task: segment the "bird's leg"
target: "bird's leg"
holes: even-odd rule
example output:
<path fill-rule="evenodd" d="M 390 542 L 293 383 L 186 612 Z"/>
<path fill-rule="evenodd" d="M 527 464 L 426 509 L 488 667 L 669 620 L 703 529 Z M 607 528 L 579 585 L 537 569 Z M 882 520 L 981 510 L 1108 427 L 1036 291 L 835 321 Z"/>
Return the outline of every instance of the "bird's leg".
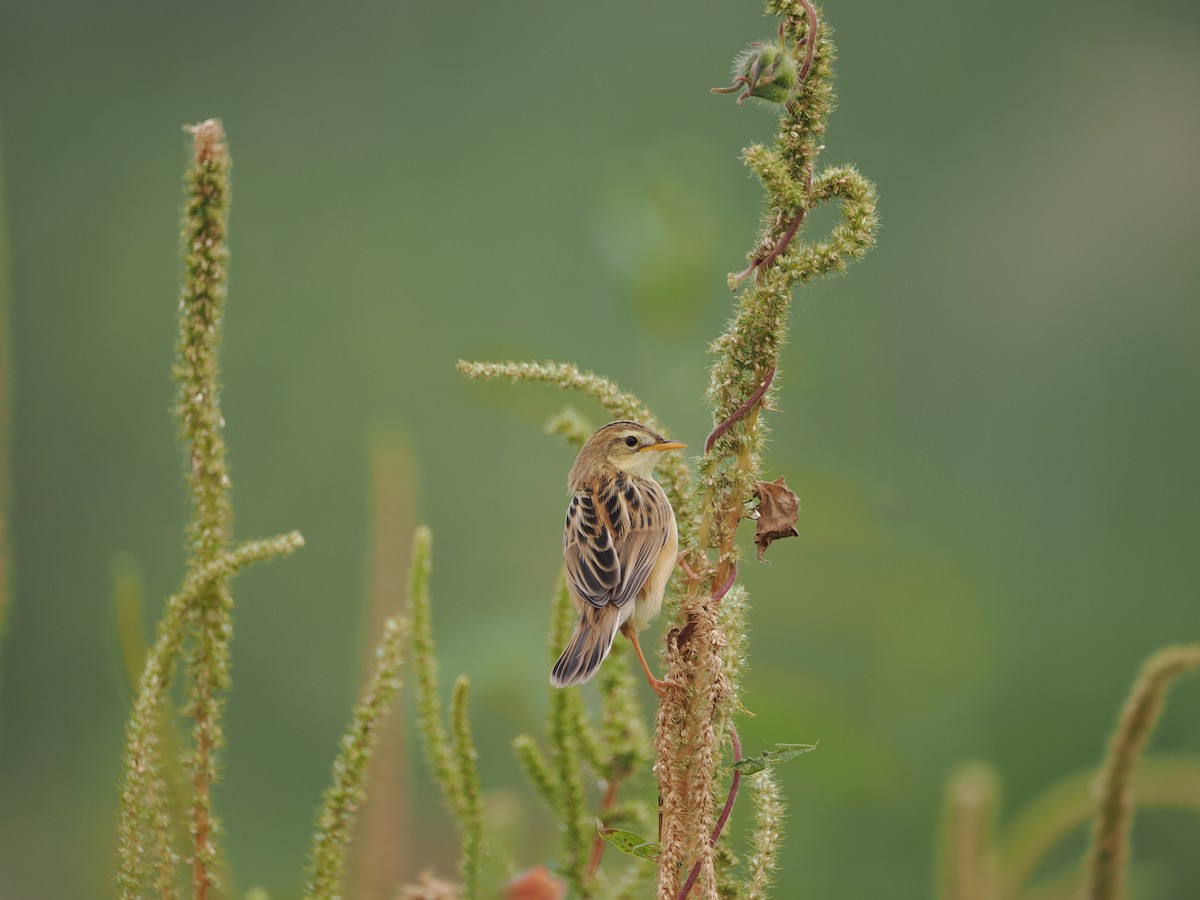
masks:
<path fill-rule="evenodd" d="M 675 686 L 674 682 L 658 679 L 653 676 L 644 655 L 636 632 L 628 623 L 622 625 L 620 630 L 631 642 L 642 667 L 649 685 L 661 699 L 664 698 L 668 688 Z"/>

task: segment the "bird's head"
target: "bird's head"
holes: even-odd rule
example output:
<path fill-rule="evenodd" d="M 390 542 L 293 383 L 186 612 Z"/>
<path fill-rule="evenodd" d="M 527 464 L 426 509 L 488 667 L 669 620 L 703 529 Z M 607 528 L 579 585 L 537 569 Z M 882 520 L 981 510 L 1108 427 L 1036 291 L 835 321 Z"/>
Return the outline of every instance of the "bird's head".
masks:
<path fill-rule="evenodd" d="M 584 478 L 607 466 L 622 472 L 627 472 L 648 478 L 659 457 L 659 452 L 684 448 L 686 444 L 666 438 L 644 425 L 631 421 L 616 421 L 603 426 L 590 436 L 580 451 L 570 473 L 569 481 L 572 489 Z"/>

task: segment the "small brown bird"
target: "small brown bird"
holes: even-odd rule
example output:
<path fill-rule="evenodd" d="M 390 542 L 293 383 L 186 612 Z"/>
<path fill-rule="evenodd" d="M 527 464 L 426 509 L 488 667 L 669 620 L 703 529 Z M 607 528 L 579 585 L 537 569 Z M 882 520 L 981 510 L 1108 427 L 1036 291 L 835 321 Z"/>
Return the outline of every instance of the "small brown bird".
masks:
<path fill-rule="evenodd" d="M 589 681 L 609 653 L 618 629 L 632 642 L 650 686 L 662 697 L 668 684 L 652 676 L 636 635 L 659 613 L 664 591 L 677 560 L 678 540 L 675 515 L 663 490 L 651 474 L 660 452 L 684 448 L 685 444 L 667 439 L 643 425 L 630 421 L 615 421 L 597 430 L 582 447 L 570 471 L 568 485 L 573 495 L 565 518 L 564 549 L 567 587 L 580 616 L 569 643 L 552 669 L 551 683 L 559 688 Z"/>

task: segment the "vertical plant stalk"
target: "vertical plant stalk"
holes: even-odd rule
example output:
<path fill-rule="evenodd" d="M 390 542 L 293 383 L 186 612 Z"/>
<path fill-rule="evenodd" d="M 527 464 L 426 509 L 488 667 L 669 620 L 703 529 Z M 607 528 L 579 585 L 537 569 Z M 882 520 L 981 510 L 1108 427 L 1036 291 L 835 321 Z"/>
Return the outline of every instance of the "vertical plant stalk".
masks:
<path fill-rule="evenodd" d="M 778 785 L 772 769 L 769 767 L 749 778 L 750 791 L 756 808 L 756 827 L 750 842 L 751 853 L 748 862 L 748 880 L 744 887 L 743 894 L 745 900 L 761 900 L 766 897 L 777 867 L 778 856 L 782 841 L 785 810 Z"/>
<path fill-rule="evenodd" d="M 183 240 L 185 266 L 176 375 L 179 385 L 177 412 L 188 456 L 187 479 L 191 496 L 192 513 L 189 528 L 189 569 L 216 561 L 229 545 L 232 523 L 230 485 L 222 433 L 224 422 L 219 405 L 219 349 L 228 264 L 227 233 L 230 161 L 221 124 L 215 119 L 188 128 L 194 139 L 193 163 L 188 171 Z M 201 592 L 186 613 L 195 638 L 190 664 L 190 700 L 187 712 L 193 718 L 191 763 L 192 778 L 193 893 L 196 900 L 206 900 L 214 883 L 217 821 L 212 810 L 212 786 L 219 776 L 216 755 L 224 743 L 221 694 L 229 685 L 229 643 L 232 633 L 232 600 L 225 580 L 217 579 Z"/>
<path fill-rule="evenodd" d="M 742 776 L 741 771 L 735 768 L 732 775 L 726 801 L 717 820 L 709 840 L 710 845 L 715 848 L 720 838 L 731 813 L 739 791 Z M 699 875 L 701 867 L 701 860 L 697 860 L 679 893 L 679 900 L 686 900 Z M 734 763 L 740 761 L 742 757 L 742 748 L 736 728 L 730 725 L 730 737 L 733 753 Z"/>
<path fill-rule="evenodd" d="M 661 705 L 656 725 L 656 748 L 662 812 L 658 900 L 672 900 L 679 895 L 683 873 L 699 865 L 699 890 L 705 898 L 717 897 L 713 847 L 707 838 L 714 828 L 716 770 L 723 736 L 738 695 L 722 658 L 730 639 L 714 610 L 734 581 L 739 553 L 734 540 L 757 476 L 766 433 L 760 414 L 770 407 L 793 287 L 815 277 L 844 269 L 847 259 L 861 257 L 875 240 L 874 188 L 850 167 L 814 173 L 833 96 L 830 80 L 833 49 L 809 0 L 768 0 L 767 13 L 783 15 L 780 40 L 803 51 L 805 61 L 794 91 L 785 104 L 774 149 L 753 145 L 744 152 L 745 163 L 758 175 L 767 193 L 767 226 L 751 256 L 750 269 L 729 280 L 736 287 L 753 271 L 758 276 L 743 285 L 734 321 L 712 347 L 716 356 L 707 397 L 714 411 L 714 427 L 699 466 L 697 486 L 683 532 L 694 536 L 688 549 L 689 563 L 703 577 L 689 582 L 667 648 L 667 677 L 683 688 L 670 692 Z M 811 246 L 792 246 L 806 211 L 822 201 L 841 198 L 843 219 L 827 240 Z"/>
<path fill-rule="evenodd" d="M 410 867 L 410 798 L 408 749 L 402 714 L 404 695 L 395 700 L 401 711 L 385 718 L 379 727 L 375 754 L 366 789 L 367 798 L 361 810 L 353 845 L 349 895 L 362 900 L 381 900 L 394 897 L 396 885 L 401 884 Z M 402 434 L 380 432 L 370 442 L 373 506 L 367 636 L 377 635 L 390 615 L 400 612 L 407 596 L 406 587 L 411 566 L 409 540 L 415 526 L 414 514 L 416 489 L 415 468 L 410 444 Z M 368 676 L 368 660 L 364 660 L 364 678 Z"/>
<path fill-rule="evenodd" d="M 1165 648 L 1154 654 L 1146 661 L 1121 712 L 1099 776 L 1099 797 L 1086 864 L 1088 881 L 1085 896 L 1093 900 L 1120 900 L 1124 897 L 1130 833 L 1134 808 L 1133 771 L 1163 709 L 1165 692 L 1176 677 L 1200 667 L 1200 643 Z"/>
<path fill-rule="evenodd" d="M 716 774 L 732 712 L 737 706 L 737 678 L 745 619 L 722 617 L 721 600 L 734 586 L 737 570 L 736 528 L 753 493 L 765 436 L 760 413 L 770 407 L 793 287 L 824 274 L 843 271 L 849 260 L 862 257 L 873 243 L 876 226 L 874 187 L 850 166 L 814 172 L 834 94 L 830 82 L 833 51 L 810 0 L 767 0 L 767 13 L 782 15 L 780 39 L 801 63 L 795 88 L 786 98 L 774 149 L 755 144 L 745 151 L 744 160 L 760 179 L 767 193 L 767 226 L 751 256 L 750 269 L 729 279 L 732 287 L 757 274 L 742 289 L 735 318 L 711 349 L 715 356 L 708 395 L 715 422 L 692 490 L 682 463 L 664 472 L 663 484 L 676 511 L 689 565 L 687 587 L 668 638 L 665 660 L 667 677 L 674 685 L 658 708 L 654 744 L 660 801 L 660 845 L 657 893 L 658 900 L 676 900 L 686 871 L 698 869 L 695 881 L 706 900 L 718 896 L 716 855 L 709 839 L 716 826 Z M 459 371 L 470 378 L 504 378 L 516 382 L 540 381 L 588 393 L 615 417 L 655 422 L 646 406 L 602 378 L 561 363 L 460 363 Z M 538 789 L 567 824 L 574 817 L 559 784 L 555 791 L 552 771 L 529 740 L 518 742 L 518 754 Z M 825 240 L 795 246 L 806 211 L 829 199 L 841 201 L 842 220 Z M 570 415 L 556 419 L 553 430 L 575 437 L 580 424 Z"/>
<path fill-rule="evenodd" d="M 8 331 L 9 258 L 6 223 L 4 213 L 3 168 L 0 166 L 0 639 L 4 637 L 6 619 L 11 590 L 11 552 L 9 530 L 11 484 L 10 480 L 12 368 Z"/>
<path fill-rule="evenodd" d="M 439 692 L 439 680 L 432 625 L 429 586 L 431 567 L 431 535 L 427 527 L 422 526 L 416 530 L 413 541 L 410 598 L 412 664 L 415 672 L 419 728 L 429 766 L 439 785 L 447 809 L 457 818 L 461 817 L 465 808 L 461 780 L 444 724 Z"/>
<path fill-rule="evenodd" d="M 118 818 L 118 895 L 124 899 L 146 896 L 153 868 L 153 889 L 162 899 L 180 896 L 176 882 L 179 859 L 172 844 L 178 821 L 167 804 L 161 757 L 164 707 L 187 639 L 191 640 L 188 713 L 193 719 L 189 823 L 193 897 L 206 899 L 215 880 L 217 822 L 212 814 L 211 789 L 217 774 L 215 755 L 222 745 L 220 692 L 228 686 L 228 644 L 233 630 L 228 582 L 244 565 L 289 554 L 305 543 L 297 531 L 229 549 L 232 513 L 218 396 L 218 354 L 228 252 L 225 242 L 229 197 L 229 160 L 220 123 L 212 119 L 187 129 L 193 136 L 193 157 L 186 174 L 183 244 L 185 275 L 180 304 L 180 334 L 173 372 L 179 386 L 176 413 L 187 456 L 186 477 L 191 501 L 187 570 L 180 590 L 167 599 L 153 644 L 146 653 L 126 734 Z"/>
<path fill-rule="evenodd" d="M 999 779 L 991 767 L 981 763 L 966 764 L 948 780 L 944 802 L 940 853 L 941 874 L 939 895 L 942 900 L 993 900 L 997 897 L 996 882 L 996 846 L 995 829 L 999 803 Z"/>
<path fill-rule="evenodd" d="M 363 686 L 358 704 L 354 709 L 351 726 L 341 741 L 342 748 L 333 765 L 333 784 L 324 792 L 323 805 L 317 817 L 305 896 L 314 900 L 331 900 L 342 896 L 346 861 L 355 818 L 364 799 L 368 768 L 378 737 L 380 726 L 400 686 L 398 674 L 401 662 L 404 623 L 398 616 L 385 620 L 382 638 L 374 653 L 375 669 Z"/>
<path fill-rule="evenodd" d="M 453 739 L 453 750 L 463 794 L 463 814 L 460 820 L 461 830 L 461 853 L 460 870 L 463 881 L 465 896 L 471 900 L 480 897 L 480 878 L 482 861 L 483 813 L 480 781 L 477 768 L 477 755 L 471 731 L 469 715 L 469 680 L 464 674 L 456 680 L 451 700 L 450 717 Z"/>
<path fill-rule="evenodd" d="M 410 612 L 412 624 L 411 658 L 416 675 L 418 725 L 429 765 L 440 787 L 445 805 L 454 817 L 459 828 L 461 849 L 460 868 L 468 900 L 479 897 L 479 880 L 482 861 L 483 810 L 476 751 L 471 732 L 468 714 L 469 680 L 459 677 L 453 692 L 450 713 L 451 736 L 447 736 L 438 689 L 437 663 L 433 636 L 429 584 L 431 565 L 431 536 L 427 527 L 417 528 L 413 544 L 410 595 Z"/>
<path fill-rule="evenodd" d="M 560 824 L 563 834 L 562 874 L 581 898 L 590 898 L 595 894 L 588 867 L 589 838 L 595 830 L 595 817 L 587 810 L 584 777 L 585 756 L 595 766 L 600 755 L 593 736 L 585 736 L 586 726 L 580 690 L 562 689 L 552 691 L 548 701 L 546 728 L 556 792 L 559 800 Z M 566 643 L 571 632 L 575 611 L 572 605 L 564 576 L 560 576 L 556 589 L 556 599 L 548 643 L 548 658 L 553 661 Z"/>

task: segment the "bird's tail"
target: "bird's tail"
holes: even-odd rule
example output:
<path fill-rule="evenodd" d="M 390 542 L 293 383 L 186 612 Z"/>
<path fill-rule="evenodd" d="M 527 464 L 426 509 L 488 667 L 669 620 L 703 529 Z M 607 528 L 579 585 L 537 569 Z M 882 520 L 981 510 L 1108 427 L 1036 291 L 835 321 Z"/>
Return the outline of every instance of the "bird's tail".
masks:
<path fill-rule="evenodd" d="M 584 683 L 592 678 L 610 651 L 620 623 L 619 608 L 608 606 L 598 609 L 585 604 L 570 640 L 551 672 L 551 683 L 558 688 Z"/>

